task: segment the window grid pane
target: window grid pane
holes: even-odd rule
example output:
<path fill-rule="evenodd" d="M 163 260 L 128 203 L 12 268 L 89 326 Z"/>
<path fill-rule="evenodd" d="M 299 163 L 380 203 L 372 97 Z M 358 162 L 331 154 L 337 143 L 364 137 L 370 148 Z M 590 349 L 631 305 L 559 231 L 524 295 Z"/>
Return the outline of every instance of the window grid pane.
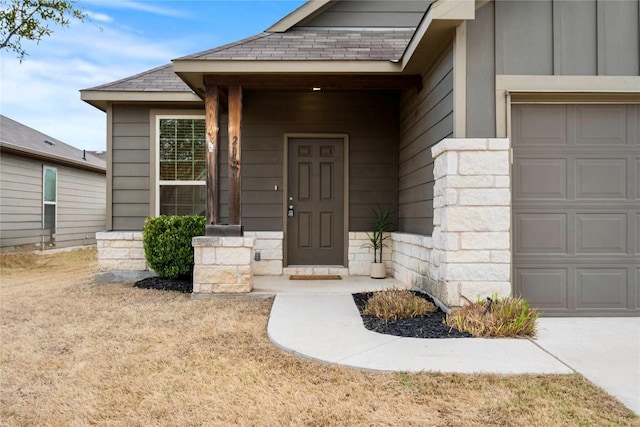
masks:
<path fill-rule="evenodd" d="M 160 215 L 192 215 L 194 214 L 205 215 L 206 195 L 206 186 L 202 185 L 196 185 L 192 186 L 188 185 L 160 185 Z"/>
<path fill-rule="evenodd" d="M 160 181 L 189 181 L 205 179 L 205 119 L 160 119 L 160 145 L 159 149 L 160 159 Z"/>
<path fill-rule="evenodd" d="M 56 202 L 56 171 L 52 169 L 44 169 L 44 202 Z"/>
<path fill-rule="evenodd" d="M 43 230 L 49 230 L 51 236 L 55 231 L 55 216 L 56 206 L 53 204 L 44 204 L 44 219 Z"/>

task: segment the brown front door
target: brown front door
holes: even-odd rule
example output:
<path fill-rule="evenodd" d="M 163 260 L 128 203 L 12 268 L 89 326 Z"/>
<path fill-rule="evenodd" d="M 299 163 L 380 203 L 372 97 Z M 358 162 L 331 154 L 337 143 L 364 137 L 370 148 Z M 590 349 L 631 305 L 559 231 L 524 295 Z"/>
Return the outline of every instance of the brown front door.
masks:
<path fill-rule="evenodd" d="M 287 265 L 344 265 L 344 259 L 344 140 L 340 138 L 289 138 L 288 143 L 288 161 L 287 230 Z"/>

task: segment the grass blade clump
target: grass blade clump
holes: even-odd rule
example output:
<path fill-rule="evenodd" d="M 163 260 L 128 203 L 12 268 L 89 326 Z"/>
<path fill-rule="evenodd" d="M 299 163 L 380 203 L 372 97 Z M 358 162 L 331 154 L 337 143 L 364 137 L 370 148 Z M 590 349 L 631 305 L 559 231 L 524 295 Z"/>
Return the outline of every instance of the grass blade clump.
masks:
<path fill-rule="evenodd" d="M 535 308 L 531 308 L 528 302 L 521 298 L 510 298 L 500 299 L 496 298 L 467 305 L 458 311 L 447 316 L 444 322 L 449 326 L 477 337 L 534 337 L 536 332 L 537 320 L 540 315 Z"/>
<path fill-rule="evenodd" d="M 437 311 L 437 307 L 432 303 L 416 295 L 409 290 L 391 289 L 374 292 L 365 305 L 364 314 L 371 315 L 384 320 L 393 320 L 410 318 L 423 315 Z"/>

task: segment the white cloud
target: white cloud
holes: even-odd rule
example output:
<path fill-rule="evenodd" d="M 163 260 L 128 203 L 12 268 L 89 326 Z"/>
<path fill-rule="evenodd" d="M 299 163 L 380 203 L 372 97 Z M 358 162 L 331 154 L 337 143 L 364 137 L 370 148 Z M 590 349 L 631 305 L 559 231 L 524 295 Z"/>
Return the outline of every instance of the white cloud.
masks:
<path fill-rule="evenodd" d="M 183 18 L 191 16 L 183 10 L 181 10 L 165 7 L 158 6 L 157 3 L 153 4 L 149 2 L 144 2 L 121 0 L 123 1 L 109 1 L 100 3 L 102 7 L 133 10 L 150 13 L 163 16 Z"/>
<path fill-rule="evenodd" d="M 94 21 L 108 23 L 113 21 L 113 19 L 108 15 L 101 13 L 94 12 L 86 10 L 87 11 L 84 11 L 87 15 L 90 21 Z"/>
<path fill-rule="evenodd" d="M 106 137 L 106 118 L 104 113 L 80 100 L 79 90 L 114 81 L 169 62 L 173 58 L 185 54 L 180 47 L 182 40 L 162 41 L 147 40 L 134 33 L 115 29 L 110 25 L 100 29 L 96 25 L 73 23 L 69 28 L 57 30 L 52 36 L 38 44 L 24 44 L 29 54 L 22 63 L 10 53 L 3 51 L 0 63 L 0 113 L 78 148 L 92 150 L 104 150 Z"/>

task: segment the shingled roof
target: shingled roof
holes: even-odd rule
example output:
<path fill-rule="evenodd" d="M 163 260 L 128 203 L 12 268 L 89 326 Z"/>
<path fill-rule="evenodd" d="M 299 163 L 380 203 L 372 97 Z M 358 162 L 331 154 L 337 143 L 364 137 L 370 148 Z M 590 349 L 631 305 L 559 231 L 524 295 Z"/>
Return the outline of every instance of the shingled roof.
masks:
<path fill-rule="evenodd" d="M 84 90 L 89 91 L 97 90 L 102 91 L 129 91 L 152 92 L 193 92 L 172 70 L 172 64 L 167 64 L 141 73 L 112 82 Z"/>
<path fill-rule="evenodd" d="M 401 58 L 414 32 L 414 29 L 400 30 L 304 30 L 294 29 L 284 33 L 262 33 L 225 45 L 183 57 L 178 60 L 229 60 L 246 61 L 275 60 L 351 60 L 355 61 L 364 60 L 396 61 Z M 126 78 L 83 90 L 90 91 L 164 92 L 192 92 L 191 88 L 173 72 L 171 63 Z"/>
<path fill-rule="evenodd" d="M 105 160 L 61 141 L 0 114 L 0 148 L 9 150 L 15 153 L 21 153 L 31 157 L 35 156 L 49 159 L 53 162 L 75 165 L 83 168 L 102 171 L 106 171 L 106 164 Z"/>
<path fill-rule="evenodd" d="M 397 61 L 401 58 L 413 34 L 416 29 L 390 30 L 326 30 L 293 29 L 284 33 L 262 33 L 233 43 L 180 58 L 177 60 L 250 60 L 254 61 L 269 60 L 365 60 Z"/>

